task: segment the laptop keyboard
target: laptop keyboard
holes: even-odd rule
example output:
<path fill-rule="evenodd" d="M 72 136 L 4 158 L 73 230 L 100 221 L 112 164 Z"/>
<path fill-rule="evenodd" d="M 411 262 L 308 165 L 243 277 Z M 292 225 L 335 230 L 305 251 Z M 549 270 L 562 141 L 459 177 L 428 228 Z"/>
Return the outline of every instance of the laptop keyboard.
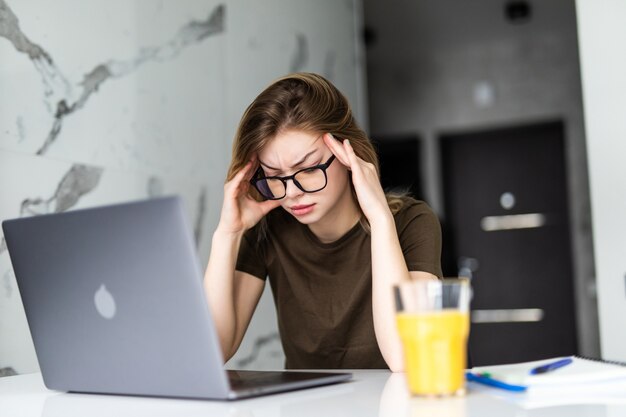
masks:
<path fill-rule="evenodd" d="M 272 386 L 297 382 L 320 378 L 322 376 L 329 376 L 324 374 L 304 372 L 292 372 L 270 371 L 251 371 L 227 370 L 232 390 L 237 390 L 268 386 Z"/>
<path fill-rule="evenodd" d="M 227 372 L 231 387 L 231 388 L 236 390 L 250 388 L 272 385 L 288 382 L 284 376 L 284 374 L 280 372 L 262 371 L 242 371 L 228 370 Z"/>

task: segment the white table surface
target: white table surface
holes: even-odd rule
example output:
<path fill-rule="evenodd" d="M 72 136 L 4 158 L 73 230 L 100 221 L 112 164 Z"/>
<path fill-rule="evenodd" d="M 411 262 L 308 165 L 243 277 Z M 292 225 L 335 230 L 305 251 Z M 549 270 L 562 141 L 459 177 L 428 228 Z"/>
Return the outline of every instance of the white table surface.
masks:
<path fill-rule="evenodd" d="M 410 398 L 407 392 L 404 374 L 393 374 L 387 371 L 374 371 L 356 370 L 352 381 L 341 384 L 231 402 L 170 399 L 139 397 L 64 393 L 47 390 L 44 386 L 40 374 L 30 374 L 0 378 L 0 417 L 48 417 L 133 416 L 200 416 L 204 417 L 223 416 L 237 417 L 282 416 L 308 417 L 345 416 L 366 417 L 371 416 L 480 417 L 525 416 L 548 417 L 562 416 L 573 417 L 609 417 L 626 416 L 626 389 L 609 395 L 603 389 L 596 394 L 569 395 L 568 404 L 547 406 L 536 408 L 529 394 L 512 393 L 469 383 L 467 396 L 442 400 Z"/>

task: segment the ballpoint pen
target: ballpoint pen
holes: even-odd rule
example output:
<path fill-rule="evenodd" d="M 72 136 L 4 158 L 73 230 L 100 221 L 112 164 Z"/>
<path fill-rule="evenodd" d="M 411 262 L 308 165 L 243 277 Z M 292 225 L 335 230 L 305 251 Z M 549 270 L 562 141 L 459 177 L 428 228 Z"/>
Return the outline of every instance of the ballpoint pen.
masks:
<path fill-rule="evenodd" d="M 536 375 L 546 373 L 563 367 L 572 363 L 573 362 L 572 358 L 566 358 L 536 367 L 530 370 L 530 375 Z"/>
<path fill-rule="evenodd" d="M 517 392 L 521 392 L 526 391 L 527 387 L 523 385 L 512 384 L 497 380 L 492 378 L 490 374 L 484 373 L 477 374 L 470 372 L 466 372 L 466 380 L 505 390 L 510 391 Z"/>

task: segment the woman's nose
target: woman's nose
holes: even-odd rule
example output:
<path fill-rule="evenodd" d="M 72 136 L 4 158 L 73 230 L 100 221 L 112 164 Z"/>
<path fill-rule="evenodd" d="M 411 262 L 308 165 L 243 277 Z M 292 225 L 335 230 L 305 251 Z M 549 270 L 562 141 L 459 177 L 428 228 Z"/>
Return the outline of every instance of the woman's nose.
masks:
<path fill-rule="evenodd" d="M 291 198 L 299 196 L 304 193 L 300 188 L 298 188 L 293 180 L 288 180 L 285 185 L 286 189 L 286 197 L 287 197 Z"/>

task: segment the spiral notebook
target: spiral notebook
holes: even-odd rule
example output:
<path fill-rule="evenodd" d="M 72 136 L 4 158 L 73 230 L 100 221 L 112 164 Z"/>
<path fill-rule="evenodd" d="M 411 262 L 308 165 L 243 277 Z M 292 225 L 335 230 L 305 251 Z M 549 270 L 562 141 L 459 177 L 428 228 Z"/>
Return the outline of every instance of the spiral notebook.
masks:
<path fill-rule="evenodd" d="M 537 361 L 512 364 L 481 367 L 473 367 L 471 373 L 478 375 L 488 375 L 489 378 L 509 384 L 531 388 L 546 386 L 578 384 L 586 384 L 596 382 L 605 382 L 613 380 L 626 380 L 626 364 L 573 356 L 553 358 Z M 560 368 L 541 374 L 531 374 L 532 369 L 568 358 L 572 359 L 571 363 Z"/>
<path fill-rule="evenodd" d="M 503 389 L 497 390 L 496 395 L 502 398 L 515 403 L 524 408 L 534 408 L 558 405 L 577 404 L 626 404 L 626 363 L 599 360 L 574 356 L 553 358 L 537 361 L 495 366 L 475 367 L 468 372 L 468 380 L 481 383 Z M 572 359 L 571 364 L 540 374 L 531 374 L 531 370 L 541 366 L 559 361 L 565 359 Z"/>

